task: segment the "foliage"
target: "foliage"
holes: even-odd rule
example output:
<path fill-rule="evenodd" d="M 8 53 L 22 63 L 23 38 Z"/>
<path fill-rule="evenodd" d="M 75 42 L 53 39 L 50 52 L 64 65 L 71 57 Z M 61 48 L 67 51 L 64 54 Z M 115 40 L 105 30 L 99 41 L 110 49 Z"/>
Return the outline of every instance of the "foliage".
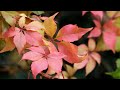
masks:
<path fill-rule="evenodd" d="M 26 62 L 27 64 L 24 63 L 24 67 L 28 68 L 26 72 L 32 73 L 34 79 L 38 78 L 43 79 L 43 78 L 56 79 L 54 78 L 61 79 L 76 79 L 80 77 L 75 77 L 75 74 L 80 70 L 84 70 L 85 68 L 85 74 L 84 76 L 86 77 L 92 73 L 95 69 L 95 68 L 100 67 L 100 66 L 104 61 L 102 58 L 102 54 L 100 54 L 101 52 L 112 51 L 113 54 L 119 53 L 120 49 L 120 16 L 119 11 L 82 11 L 82 16 L 83 18 L 86 14 L 90 13 L 92 21 L 95 25 L 88 28 L 83 27 L 76 24 L 72 24 L 70 23 L 63 26 L 59 28 L 58 26 L 59 22 L 58 23 L 56 19 L 60 12 L 56 12 L 51 16 L 45 16 L 40 14 L 44 14 L 44 11 L 1 11 L 0 14 L 0 53 L 1 55 L 8 52 L 12 52 L 15 50 L 19 57 L 18 63 Z M 116 71 L 107 73 L 107 74 L 112 76 L 115 78 L 120 78 L 120 59 L 117 58 L 117 62 L 116 63 L 117 67 Z M 79 42 L 81 40 L 85 40 L 82 38 L 87 38 L 87 42 L 81 43 L 79 45 L 75 44 L 75 42 Z"/>

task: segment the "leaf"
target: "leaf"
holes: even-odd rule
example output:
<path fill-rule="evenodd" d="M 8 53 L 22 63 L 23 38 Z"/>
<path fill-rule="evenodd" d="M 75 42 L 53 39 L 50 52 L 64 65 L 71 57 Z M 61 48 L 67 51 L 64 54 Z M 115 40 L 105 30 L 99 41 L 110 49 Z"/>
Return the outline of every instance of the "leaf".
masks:
<path fill-rule="evenodd" d="M 15 34 L 15 27 L 11 27 L 2 35 L 5 37 L 13 37 Z"/>
<path fill-rule="evenodd" d="M 45 20 L 43 24 L 44 24 L 45 28 L 46 29 L 44 29 L 47 34 L 48 35 L 52 37 L 53 37 L 53 36 L 55 33 L 57 29 L 57 25 L 54 20 L 55 16 L 59 13 L 55 13 L 54 15 Z"/>
<path fill-rule="evenodd" d="M 93 59 L 99 64 L 101 63 L 101 58 L 100 54 L 96 52 L 93 52 L 90 54 Z"/>
<path fill-rule="evenodd" d="M 15 33 L 17 34 L 15 35 L 13 41 L 17 49 L 19 54 L 21 54 L 21 53 L 23 50 L 26 43 L 26 39 L 24 34 L 22 33 L 24 32 L 19 31 Z"/>
<path fill-rule="evenodd" d="M 43 14 L 45 12 L 43 11 L 32 11 L 34 14 L 39 15 Z"/>
<path fill-rule="evenodd" d="M 96 65 L 96 63 L 94 59 L 92 59 L 89 55 L 89 58 L 87 59 L 89 59 L 85 69 L 86 71 L 85 77 L 86 76 L 93 71 Z"/>
<path fill-rule="evenodd" d="M 112 32 L 108 31 L 104 31 L 103 34 L 103 38 L 104 42 L 113 52 L 114 53 L 115 53 L 115 49 L 116 39 L 116 34 Z"/>
<path fill-rule="evenodd" d="M 43 55 L 37 52 L 30 51 L 26 53 L 25 53 L 22 58 L 22 60 L 26 60 L 27 58 L 27 60 L 36 61 L 42 58 L 43 56 Z"/>
<path fill-rule="evenodd" d="M 65 60 L 70 63 L 76 63 L 80 62 L 80 61 L 77 55 L 78 49 L 79 48 L 75 45 L 71 43 L 67 42 L 61 42 L 57 43 L 59 51 L 65 55 L 67 56 L 63 58 L 65 59 Z"/>
<path fill-rule="evenodd" d="M 95 50 L 96 46 L 96 43 L 94 39 L 90 38 L 88 42 L 88 47 L 90 52 L 91 51 Z"/>
<path fill-rule="evenodd" d="M 26 19 L 25 16 L 23 16 L 19 19 L 18 23 L 21 28 L 23 28 L 25 24 Z"/>
<path fill-rule="evenodd" d="M 58 57 L 56 56 L 55 55 L 56 58 L 51 58 L 53 57 L 48 58 L 48 63 L 50 68 L 51 66 L 52 70 L 53 70 L 59 74 L 61 72 L 63 63 L 62 60 L 62 59 L 57 58 L 59 59 L 55 59 Z"/>
<path fill-rule="evenodd" d="M 88 47 L 84 44 L 80 44 L 78 47 L 78 51 L 77 55 L 80 61 L 81 61 L 85 60 L 88 56 Z"/>
<path fill-rule="evenodd" d="M 25 35 L 26 41 L 27 43 L 31 45 L 38 46 L 43 44 L 42 37 L 38 32 L 26 31 Z"/>
<path fill-rule="evenodd" d="M 120 36 L 117 36 L 115 49 L 117 52 L 120 52 Z"/>
<path fill-rule="evenodd" d="M 120 59 L 119 57 L 116 61 L 116 64 L 117 68 L 120 68 Z"/>
<path fill-rule="evenodd" d="M 8 51 L 12 51 L 15 47 L 15 46 L 12 39 L 10 38 L 5 38 L 5 42 L 6 42 L 5 46 L 0 52 L 1 53 Z"/>
<path fill-rule="evenodd" d="M 12 26 L 14 26 L 16 22 L 15 18 L 14 18 L 6 11 L 1 11 L 1 13 L 6 22 Z"/>
<path fill-rule="evenodd" d="M 95 17 L 98 17 L 99 16 L 102 21 L 103 15 L 103 11 L 90 11 Z M 89 11 L 83 11 L 82 10 L 82 15 L 83 15 L 87 12 Z"/>
<path fill-rule="evenodd" d="M 67 64 L 65 64 L 66 68 L 66 70 L 69 76 L 71 77 L 75 74 L 76 70 L 77 69 L 75 69 L 71 66 Z"/>
<path fill-rule="evenodd" d="M 31 67 L 32 73 L 34 78 L 36 78 L 36 75 L 42 72 L 42 71 L 47 69 L 48 65 L 47 60 L 43 58 L 42 58 L 37 61 L 32 62 Z"/>
<path fill-rule="evenodd" d="M 106 11 L 107 15 L 111 18 L 114 17 L 115 18 L 120 16 L 120 11 Z"/>
<path fill-rule="evenodd" d="M 70 24 L 63 26 L 59 31 L 56 38 L 57 38 L 57 40 L 63 41 L 61 40 L 68 42 L 73 42 L 79 39 L 78 36 L 78 26 Z M 72 37 L 72 38 L 71 39 L 71 37 Z"/>
<path fill-rule="evenodd" d="M 99 37 L 101 34 L 101 29 L 96 27 L 90 32 L 90 33 L 88 37 L 88 38 L 95 37 Z"/>
<path fill-rule="evenodd" d="M 104 42 L 103 39 L 103 37 L 100 37 L 97 42 L 97 45 L 95 51 L 103 51 L 110 50 Z"/>
<path fill-rule="evenodd" d="M 32 22 L 25 26 L 25 27 L 27 30 L 36 31 L 43 29 L 45 29 L 44 25 L 40 22 L 38 21 L 32 21 Z"/>
<path fill-rule="evenodd" d="M 113 20 L 110 20 L 106 22 L 103 26 L 104 30 L 106 31 L 110 31 L 116 33 L 118 28 L 116 27 Z"/>
<path fill-rule="evenodd" d="M 79 31 L 78 35 L 79 39 L 84 35 L 93 29 L 93 27 L 91 28 L 83 28 L 79 27 Z"/>
<path fill-rule="evenodd" d="M 40 47 L 33 47 L 27 48 L 30 50 L 34 52 L 36 52 L 40 53 L 45 54 L 44 48 L 41 47 L 43 46 L 38 46 Z"/>
<path fill-rule="evenodd" d="M 101 34 L 101 25 L 99 21 L 95 20 L 92 21 L 94 22 L 96 26 L 90 33 L 88 37 L 88 38 L 95 37 L 99 37 Z"/>
<path fill-rule="evenodd" d="M 111 76 L 115 79 L 120 79 L 120 68 L 116 69 L 115 71 L 111 72 L 107 72 L 106 74 Z"/>
<path fill-rule="evenodd" d="M 74 69 L 76 70 L 84 68 L 87 64 L 88 62 L 88 57 L 87 59 L 82 61 L 83 62 L 78 63 L 74 63 Z"/>
<path fill-rule="evenodd" d="M 91 11 L 91 12 L 95 17 L 99 16 L 101 20 L 102 20 L 104 13 L 103 15 L 103 11 Z"/>

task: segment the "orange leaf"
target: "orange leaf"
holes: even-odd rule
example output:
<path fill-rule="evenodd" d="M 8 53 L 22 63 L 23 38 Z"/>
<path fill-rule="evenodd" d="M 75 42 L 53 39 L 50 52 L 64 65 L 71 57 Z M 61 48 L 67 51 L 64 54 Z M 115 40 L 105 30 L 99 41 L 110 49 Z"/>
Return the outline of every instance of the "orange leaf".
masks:
<path fill-rule="evenodd" d="M 44 21 L 44 23 L 43 23 L 45 27 L 45 29 L 44 29 L 47 34 L 48 35 L 52 37 L 53 37 L 53 36 L 55 33 L 57 29 L 57 26 L 54 20 L 55 16 L 59 13 L 57 13 L 55 14 Z"/>
<path fill-rule="evenodd" d="M 11 38 L 5 38 L 6 45 L 5 46 L 0 52 L 1 53 L 8 51 L 12 51 L 15 47 L 15 46 Z"/>

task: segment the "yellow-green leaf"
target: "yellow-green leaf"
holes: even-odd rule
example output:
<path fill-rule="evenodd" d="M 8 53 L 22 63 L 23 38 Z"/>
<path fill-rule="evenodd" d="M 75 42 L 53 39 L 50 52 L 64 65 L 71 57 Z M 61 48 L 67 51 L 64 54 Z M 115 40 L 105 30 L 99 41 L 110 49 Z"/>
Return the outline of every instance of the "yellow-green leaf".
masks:
<path fill-rule="evenodd" d="M 16 22 L 15 18 L 10 15 L 7 11 L 1 11 L 1 13 L 6 22 L 12 26 L 14 26 Z"/>

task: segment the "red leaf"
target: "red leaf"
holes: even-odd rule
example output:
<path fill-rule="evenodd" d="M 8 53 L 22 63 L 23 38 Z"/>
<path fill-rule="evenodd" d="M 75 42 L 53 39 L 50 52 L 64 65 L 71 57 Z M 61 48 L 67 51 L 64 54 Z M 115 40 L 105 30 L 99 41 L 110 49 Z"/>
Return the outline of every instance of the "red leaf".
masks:
<path fill-rule="evenodd" d="M 103 34 L 103 39 L 105 44 L 115 53 L 115 48 L 116 38 L 116 34 L 112 32 L 108 31 L 104 31 Z"/>
<path fill-rule="evenodd" d="M 70 63 L 76 63 L 80 62 L 80 61 L 77 55 L 78 53 L 78 47 L 71 43 L 67 42 L 61 42 L 56 44 L 58 44 L 58 47 L 59 51 L 65 55 L 67 56 L 63 58 L 65 59 L 65 60 Z"/>
<path fill-rule="evenodd" d="M 14 43 L 17 49 L 19 54 L 21 54 L 22 50 L 23 50 L 26 43 L 26 39 L 24 34 L 22 34 L 24 33 L 20 31 L 15 33 L 17 34 L 14 36 Z"/>
<path fill-rule="evenodd" d="M 84 35 L 91 30 L 93 29 L 91 28 L 81 28 L 79 27 L 78 29 L 78 26 L 70 24 L 67 25 L 61 28 L 59 32 L 58 33 L 57 37 L 56 38 L 61 41 L 63 40 L 64 41 L 68 42 L 72 42 L 76 41 L 82 37 Z"/>
<path fill-rule="evenodd" d="M 36 75 L 42 72 L 42 71 L 47 69 L 48 65 L 48 63 L 46 59 L 42 58 L 37 61 L 32 62 L 31 66 L 32 74 L 33 72 L 33 77 L 36 78 Z"/>
<path fill-rule="evenodd" d="M 25 53 L 22 58 L 22 60 L 29 59 L 27 60 L 35 61 L 40 59 L 44 56 L 41 54 L 36 52 L 30 51 L 26 53 Z"/>
<path fill-rule="evenodd" d="M 43 44 L 42 37 L 38 32 L 26 31 L 25 36 L 27 43 L 31 45 L 38 46 Z"/>
<path fill-rule="evenodd" d="M 78 27 L 75 25 L 70 24 L 68 25 L 67 25 L 61 28 L 58 33 L 57 38 L 58 40 L 62 41 L 63 40 L 67 42 L 72 42 L 78 40 L 78 34 L 77 36 L 78 32 Z M 71 39 L 71 37 L 72 37 L 72 38 Z"/>

